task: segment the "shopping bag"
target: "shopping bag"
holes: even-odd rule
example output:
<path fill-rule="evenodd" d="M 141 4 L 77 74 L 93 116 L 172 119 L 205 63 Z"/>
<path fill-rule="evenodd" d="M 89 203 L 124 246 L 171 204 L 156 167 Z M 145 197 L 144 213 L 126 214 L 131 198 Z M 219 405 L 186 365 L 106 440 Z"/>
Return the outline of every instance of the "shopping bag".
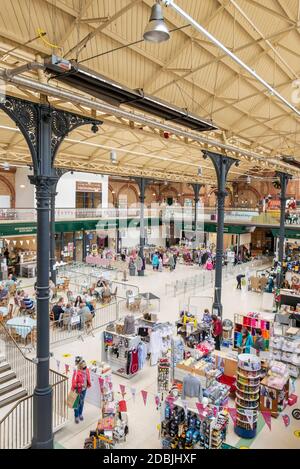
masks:
<path fill-rule="evenodd" d="M 78 405 L 78 403 L 76 407 L 74 407 L 74 403 L 75 405 L 78 398 L 79 398 L 79 394 L 72 390 L 70 390 L 68 394 L 67 401 L 67 406 L 70 408 L 74 408 L 78 407 Z"/>
<path fill-rule="evenodd" d="M 77 397 L 74 403 L 73 404 L 73 409 L 77 409 L 79 406 L 80 400 L 80 396 L 81 395 L 77 394 Z"/>

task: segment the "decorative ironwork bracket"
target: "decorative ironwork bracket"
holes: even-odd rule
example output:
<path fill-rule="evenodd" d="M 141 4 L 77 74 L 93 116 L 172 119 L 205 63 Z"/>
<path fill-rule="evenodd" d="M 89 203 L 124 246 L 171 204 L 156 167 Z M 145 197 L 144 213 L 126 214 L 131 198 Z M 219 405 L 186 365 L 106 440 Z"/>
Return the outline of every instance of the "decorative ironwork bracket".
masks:
<path fill-rule="evenodd" d="M 39 148 L 40 136 L 40 128 L 39 124 L 42 119 L 51 119 L 51 157 L 52 167 L 54 164 L 56 155 L 63 140 L 70 132 L 79 127 L 84 125 L 91 124 L 93 133 L 98 131 L 98 125 L 102 125 L 101 121 L 95 119 L 56 109 L 47 104 L 42 104 L 29 101 L 8 95 L 0 101 L 0 109 L 7 113 L 12 120 L 16 123 L 23 135 L 28 145 L 32 158 L 34 171 L 37 175 L 40 173 L 42 154 Z"/>

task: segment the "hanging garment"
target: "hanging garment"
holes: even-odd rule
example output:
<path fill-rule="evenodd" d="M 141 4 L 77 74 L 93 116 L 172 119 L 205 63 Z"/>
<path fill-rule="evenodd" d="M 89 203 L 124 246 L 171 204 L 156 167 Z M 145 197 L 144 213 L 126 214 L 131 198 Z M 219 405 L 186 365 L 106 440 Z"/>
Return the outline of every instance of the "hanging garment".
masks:
<path fill-rule="evenodd" d="M 161 355 L 162 345 L 162 340 L 161 333 L 158 329 L 157 331 L 152 331 L 150 337 L 149 351 L 151 354 L 151 366 L 156 365 Z"/>
<path fill-rule="evenodd" d="M 135 317 L 132 315 L 127 315 L 124 320 L 124 334 L 127 335 L 131 335 L 135 334 Z"/>
<path fill-rule="evenodd" d="M 141 342 L 138 346 L 138 365 L 139 369 L 142 369 L 146 361 L 147 353 L 147 349 L 144 343 Z"/>
<path fill-rule="evenodd" d="M 183 385 L 182 398 L 184 399 L 187 397 L 191 397 L 191 398 L 195 397 L 199 399 L 201 401 L 203 396 L 201 384 L 199 378 L 196 377 L 190 374 L 189 374 L 184 377 L 183 381 Z"/>
<path fill-rule="evenodd" d="M 132 350 L 131 355 L 131 359 L 130 370 L 130 374 L 134 374 L 138 372 L 139 368 L 138 354 L 138 350 Z"/>

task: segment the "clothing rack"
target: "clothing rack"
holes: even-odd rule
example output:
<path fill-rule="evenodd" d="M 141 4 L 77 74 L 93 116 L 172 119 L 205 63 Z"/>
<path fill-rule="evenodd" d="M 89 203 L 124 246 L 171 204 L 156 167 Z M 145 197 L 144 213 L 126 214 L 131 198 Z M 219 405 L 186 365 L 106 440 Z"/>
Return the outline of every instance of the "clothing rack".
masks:
<path fill-rule="evenodd" d="M 102 351 L 102 361 L 106 361 L 110 366 L 114 374 L 121 376 L 127 379 L 131 379 L 132 377 L 137 375 L 140 370 L 139 368 L 135 373 L 127 373 L 128 361 L 128 355 L 131 351 L 136 350 L 141 342 L 141 337 L 137 335 L 131 336 L 122 335 L 112 331 L 107 330 L 103 332 Z M 113 353 L 113 348 L 118 346 L 120 343 L 122 344 L 120 348 L 119 355 Z M 112 336 L 113 340 L 111 345 L 107 345 L 105 338 L 111 336 Z"/>

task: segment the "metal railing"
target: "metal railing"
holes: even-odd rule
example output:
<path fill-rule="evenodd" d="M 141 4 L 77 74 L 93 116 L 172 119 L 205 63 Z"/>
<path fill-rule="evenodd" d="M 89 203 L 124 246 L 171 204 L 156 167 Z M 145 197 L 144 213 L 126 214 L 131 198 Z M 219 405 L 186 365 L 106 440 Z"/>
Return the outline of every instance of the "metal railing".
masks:
<path fill-rule="evenodd" d="M 165 287 L 165 292 L 166 296 L 171 296 L 184 295 L 190 292 L 196 292 L 201 288 L 210 287 L 214 284 L 215 272 L 214 270 L 210 271 L 205 270 L 201 270 L 200 272 L 187 278 L 181 280 L 177 280 L 166 284 Z M 247 270 L 252 271 L 257 269 L 257 267 L 270 264 L 270 260 L 267 258 L 260 258 L 262 259 L 257 259 L 248 263 L 235 265 L 231 264 L 224 265 L 222 269 L 222 276 L 223 280 L 227 280 L 236 276 L 240 273 L 246 272 Z"/>
<path fill-rule="evenodd" d="M 108 304 L 106 304 L 95 309 L 94 317 L 90 320 L 83 321 L 79 316 L 75 316 L 65 319 L 63 317 L 57 321 L 52 321 L 50 325 L 50 346 L 53 347 L 61 344 L 65 342 L 79 339 L 79 338 L 83 340 L 85 336 L 91 335 L 97 330 L 118 319 L 118 309 L 117 300 Z"/>
<path fill-rule="evenodd" d="M 0 421 L 0 449 L 28 449 L 31 445 L 33 434 L 33 394 L 23 398 L 15 404 L 12 408 Z M 53 432 L 57 431 L 65 425 L 68 419 L 68 409 L 66 404 L 67 400 L 67 384 L 68 378 L 50 369 L 50 382 L 53 391 L 52 398 L 52 422 Z"/>
<path fill-rule="evenodd" d="M 56 208 L 56 220 L 93 219 L 119 219 L 138 218 L 140 215 L 140 207 L 132 207 L 116 208 L 112 207 L 106 208 L 98 207 L 100 208 Z M 256 209 L 241 207 L 227 207 L 225 210 L 225 221 L 256 222 L 259 224 L 270 224 L 279 223 L 279 210 L 269 210 L 262 212 Z M 194 216 L 194 207 L 188 206 L 173 205 L 171 206 L 153 206 L 144 208 L 144 214 L 145 218 L 161 218 L 166 220 L 171 218 L 185 220 L 192 220 Z M 32 208 L 19 208 L 15 209 L 9 208 L 2 208 L 0 211 L 0 222 L 11 221 L 19 222 L 24 221 L 36 221 L 36 209 Z M 198 220 L 207 221 L 216 219 L 217 211 L 215 207 L 198 207 Z M 296 208 L 291 217 L 286 219 L 286 224 L 300 225 L 300 210 Z"/>
<path fill-rule="evenodd" d="M 23 386 L 29 394 L 33 393 L 35 385 L 36 372 L 36 368 L 34 363 L 24 355 L 21 349 L 11 335 L 9 329 L 0 321 L 0 338 L 3 350 L 4 355 L 12 370 L 16 373 L 16 377 L 19 379 Z"/>
<path fill-rule="evenodd" d="M 4 324 L 0 321 L 0 340 L 2 351 L 5 355 L 7 361 L 27 392 L 28 396 L 20 399 L 0 421 L 0 449 L 25 449 L 30 447 L 33 435 L 33 393 L 36 382 L 36 364 L 25 356 L 19 346 L 15 341 Z M 67 377 L 50 369 L 49 379 L 53 390 L 52 399 L 52 423 L 54 432 L 60 429 L 68 420 L 67 395 Z"/>

